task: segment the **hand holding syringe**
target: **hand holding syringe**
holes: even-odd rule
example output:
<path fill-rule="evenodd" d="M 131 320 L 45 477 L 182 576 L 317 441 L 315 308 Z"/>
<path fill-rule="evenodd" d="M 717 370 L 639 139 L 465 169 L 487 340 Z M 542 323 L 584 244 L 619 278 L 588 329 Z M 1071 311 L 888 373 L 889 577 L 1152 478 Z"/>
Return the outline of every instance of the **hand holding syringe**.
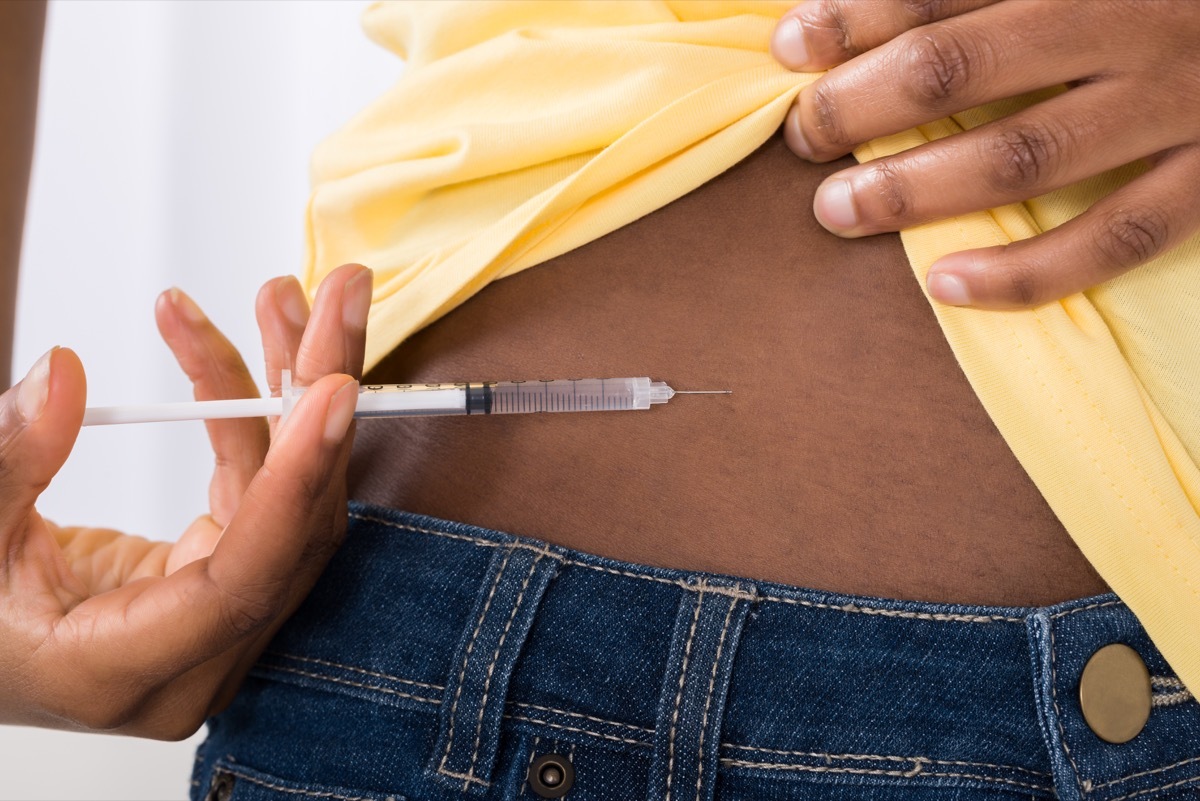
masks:
<path fill-rule="evenodd" d="M 39 495 L 52 483 L 74 445 L 85 406 L 86 382 L 82 361 L 68 349 L 50 350 L 18 385 L 0 397 L 0 619 L 0 721 L 179 740 L 191 734 L 229 700 L 273 634 L 302 601 L 345 532 L 346 465 L 349 459 L 371 288 L 370 271 L 351 264 L 332 272 L 322 283 L 312 310 L 295 278 L 272 280 L 259 293 L 257 308 L 269 384 L 278 388 L 281 368 L 290 365 L 307 388 L 286 421 L 255 419 L 218 421 L 207 426 L 215 461 L 205 513 L 161 542 L 96 526 L 58 525 L 38 512 Z M 159 329 L 202 400 L 244 397 L 256 393 L 255 381 L 237 351 L 185 294 L 167 291 L 155 306 Z"/>
<path fill-rule="evenodd" d="M 155 307 L 160 331 L 193 383 L 198 402 L 149 408 L 140 419 L 247 417 L 207 425 L 215 459 L 207 510 L 173 541 L 156 542 L 106 529 L 57 525 L 38 514 L 34 503 L 64 463 L 78 434 L 86 393 L 83 365 L 71 350 L 51 350 L 19 385 L 0 399 L 0 574 L 0 653 L 0 685 L 15 690 L 0 694 L 0 719 L 10 723 L 92 729 L 178 740 L 192 733 L 231 696 L 276 629 L 297 608 L 345 532 L 346 478 L 355 416 L 381 414 L 505 412 L 644 408 L 672 397 L 672 389 L 645 379 L 359 388 L 372 279 L 362 266 L 346 265 L 324 278 L 312 310 L 295 278 L 273 279 L 259 294 L 256 308 L 270 386 L 282 388 L 283 368 L 291 365 L 304 389 L 283 390 L 277 398 L 252 399 L 256 385 L 240 355 L 183 293 L 165 292 Z M 116 422 L 115 413 L 90 410 L 91 423 Z"/>
<path fill-rule="evenodd" d="M 369 385 L 361 387 L 354 417 L 376 417 L 533 413 L 540 412 L 601 411 L 648 409 L 651 405 L 665 403 L 676 394 L 729 394 L 731 390 L 680 391 L 645 377 L 631 378 L 545 380 L 534 381 Z M 85 410 L 83 426 L 204 419 L 286 416 L 304 390 L 291 386 L 290 371 L 283 370 L 280 397 L 225 400 L 135 406 L 95 407 Z"/>

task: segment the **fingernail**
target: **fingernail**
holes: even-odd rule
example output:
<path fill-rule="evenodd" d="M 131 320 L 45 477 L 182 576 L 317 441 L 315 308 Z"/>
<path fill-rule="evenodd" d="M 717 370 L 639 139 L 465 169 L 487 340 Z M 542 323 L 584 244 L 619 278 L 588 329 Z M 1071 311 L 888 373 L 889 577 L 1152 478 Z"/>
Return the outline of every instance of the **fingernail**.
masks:
<path fill-rule="evenodd" d="M 927 278 L 927 284 L 930 295 L 942 303 L 958 306 L 969 305 L 971 301 L 966 284 L 959 276 L 946 273 L 935 273 L 931 271 Z"/>
<path fill-rule="evenodd" d="M 173 287 L 169 291 L 173 305 L 187 320 L 193 324 L 201 324 L 207 321 L 207 318 L 195 302 L 188 296 L 180 290 Z"/>
<path fill-rule="evenodd" d="M 818 221 L 827 229 L 836 233 L 843 233 L 854 229 L 858 222 L 850 182 L 842 179 L 827 180 L 817 190 L 814 200 L 814 213 Z"/>
<path fill-rule="evenodd" d="M 275 294 L 277 302 L 285 317 L 296 327 L 303 329 L 308 323 L 310 312 L 306 296 L 297 279 L 293 276 L 288 276 L 276 285 Z"/>
<path fill-rule="evenodd" d="M 348 327 L 360 330 L 365 328 L 372 298 L 373 284 L 373 272 L 368 269 L 352 279 L 345 285 L 343 299 L 343 322 Z"/>
<path fill-rule="evenodd" d="M 332 398 L 328 409 L 325 436 L 326 441 L 331 444 L 340 443 L 344 438 L 355 413 L 359 394 L 359 386 L 356 381 L 352 381 L 337 392 Z"/>
<path fill-rule="evenodd" d="M 776 28 L 772 37 L 771 46 L 772 53 L 776 60 L 791 70 L 799 70 L 808 64 L 808 52 L 803 28 L 799 20 L 795 17 L 790 17 L 780 22 Z"/>
<path fill-rule="evenodd" d="M 21 416 L 26 423 L 32 423 L 40 417 L 48 397 L 48 391 L 52 353 L 59 348 L 55 347 L 43 355 L 35 364 L 20 384 L 17 399 L 17 407 Z"/>

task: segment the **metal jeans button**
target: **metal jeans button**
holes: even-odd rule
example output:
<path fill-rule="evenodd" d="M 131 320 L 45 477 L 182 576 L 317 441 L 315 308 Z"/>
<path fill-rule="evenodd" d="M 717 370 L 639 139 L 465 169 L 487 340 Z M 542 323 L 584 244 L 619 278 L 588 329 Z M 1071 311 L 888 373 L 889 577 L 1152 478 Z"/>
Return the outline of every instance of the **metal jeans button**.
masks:
<path fill-rule="evenodd" d="M 574 767 L 565 755 L 551 753 L 537 757 L 530 765 L 527 778 L 531 788 L 540 798 L 562 798 L 571 788 L 574 781 Z"/>
<path fill-rule="evenodd" d="M 1095 734 L 1107 742 L 1118 744 L 1131 740 L 1143 729 L 1150 715 L 1152 703 L 1152 689 L 1148 669 L 1136 651 L 1127 645 L 1116 643 L 1098 649 L 1088 661 L 1081 675 L 1079 693 L 1084 719 Z"/>

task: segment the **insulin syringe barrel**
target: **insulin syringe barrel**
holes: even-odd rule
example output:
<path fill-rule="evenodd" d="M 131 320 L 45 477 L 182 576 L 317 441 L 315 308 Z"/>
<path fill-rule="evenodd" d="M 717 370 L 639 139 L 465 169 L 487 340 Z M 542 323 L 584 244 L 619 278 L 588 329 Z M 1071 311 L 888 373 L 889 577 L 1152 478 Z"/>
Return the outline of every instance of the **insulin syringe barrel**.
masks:
<path fill-rule="evenodd" d="M 666 402 L 674 393 L 666 384 L 642 377 L 634 378 L 545 380 L 465 383 L 363 385 L 355 417 L 416 416 L 451 414 L 506 414 L 584 411 L 609 411 L 647 409 L 653 404 Z"/>

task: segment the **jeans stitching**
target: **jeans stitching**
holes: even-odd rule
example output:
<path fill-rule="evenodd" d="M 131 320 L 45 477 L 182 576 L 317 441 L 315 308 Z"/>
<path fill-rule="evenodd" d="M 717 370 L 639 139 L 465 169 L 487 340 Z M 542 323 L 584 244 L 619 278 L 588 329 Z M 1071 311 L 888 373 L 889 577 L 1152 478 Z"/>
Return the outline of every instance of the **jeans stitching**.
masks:
<path fill-rule="evenodd" d="M 1066 755 L 1072 768 L 1077 787 L 1082 795 L 1085 791 L 1078 768 L 1071 753 L 1062 721 L 1062 715 L 1057 701 L 1056 684 L 1056 650 L 1053 624 L 1048 624 L 1049 634 L 1051 662 L 1051 688 L 1052 704 L 1055 714 L 1055 720 Z"/>
<path fill-rule="evenodd" d="M 823 766 L 815 766 L 793 765 L 785 763 L 771 763 L 753 762 L 724 758 L 720 763 L 731 766 L 789 771 L 843 773 L 862 775 L 884 775 L 904 778 L 933 777 L 963 778 L 1002 783 L 1045 792 L 1052 791 L 1051 787 L 1004 778 L 973 774 L 946 772 L 926 771 L 921 769 L 922 761 L 919 757 L 914 759 L 915 767 L 909 771 L 874 769 L 842 768 Z"/>
<path fill-rule="evenodd" d="M 220 767 L 217 772 L 223 772 L 266 788 L 291 794 L 297 794 L 311 797 L 336 799 L 340 801 L 371 801 L 371 799 L 361 796 L 346 796 L 330 792 L 314 791 L 295 788 L 289 788 L 273 784 L 227 767 Z M 399 799 L 399 795 L 393 797 Z"/>
<path fill-rule="evenodd" d="M 273 671 L 280 671 L 329 682 L 336 683 L 398 696 L 426 703 L 438 705 L 442 703 L 441 699 L 427 698 L 384 687 L 356 682 L 341 678 L 317 674 L 297 669 L 280 666 L 269 666 L 261 669 Z"/>
<path fill-rule="evenodd" d="M 502 547 L 517 548 L 543 553 L 566 564 L 621 576 L 681 587 L 690 590 L 692 586 L 680 579 L 670 579 L 580 562 L 552 552 L 546 552 L 544 548 L 523 543 L 502 543 L 475 537 L 423 528 L 358 513 L 350 513 L 350 518 L 380 524 L 397 529 L 468 542 L 484 547 Z M 837 605 L 780 596 L 756 595 L 753 599 L 852 613 L 946 622 L 991 623 L 996 622 L 1024 623 L 1026 618 L 1000 615 L 968 615 L 952 613 L 928 613 L 863 607 L 852 603 Z M 1067 614 L 1098 606 L 1116 605 L 1120 601 L 1112 601 L 1061 613 Z M 711 586 L 710 591 L 728 595 L 735 591 Z"/>
<path fill-rule="evenodd" d="M 584 719 L 599 723 L 646 733 L 653 735 L 654 729 L 600 718 L 584 714 L 533 704 L 521 702 L 510 702 L 513 706 L 524 708 L 550 712 Z"/>
<path fill-rule="evenodd" d="M 446 776 L 464 781 L 467 787 L 473 783 L 486 787 L 490 786 L 490 783 L 480 778 L 439 768 L 439 773 Z"/>
<path fill-rule="evenodd" d="M 1161 772 L 1184 765 L 1200 761 L 1200 756 L 1182 760 L 1172 764 L 1153 769 L 1131 774 L 1096 785 L 1091 789 L 1097 790 L 1127 781 L 1136 778 Z"/>
<path fill-rule="evenodd" d="M 771 596 L 761 596 L 761 600 L 855 613 L 926 620 L 940 622 L 960 622 L 981 623 L 1004 622 L 1024 622 L 1024 618 L 999 615 L 969 615 L 953 613 L 926 613 L 864 607 L 851 603 L 840 605 L 826 604 L 799 599 Z"/>
<path fill-rule="evenodd" d="M 1185 689 L 1185 686 L 1181 680 L 1173 676 L 1151 676 L 1151 683 L 1153 687 L 1160 688 Z"/>
<path fill-rule="evenodd" d="M 721 742 L 720 748 L 774 754 L 784 756 L 803 756 L 826 759 L 853 759 L 904 762 L 923 762 L 939 765 L 975 766 L 1015 771 L 1046 778 L 1051 775 L 1018 766 L 955 760 L 943 760 L 920 756 L 861 754 L 837 754 L 768 748 Z M 602 739 L 650 748 L 651 743 L 515 714 L 505 714 L 503 718 L 596 737 Z M 399 696 L 436 705 L 443 703 L 441 699 L 424 698 L 390 689 L 289 668 L 272 666 L 266 669 L 288 672 L 316 679 Z M 610 726 L 644 732 L 653 736 L 654 729 L 543 706 L 514 702 L 513 705 L 582 718 Z M 1131 775 L 1093 787 L 1097 789 L 1130 779 L 1162 771 L 1195 761 L 1200 761 L 1200 756 L 1160 768 Z M 762 766 L 777 766 L 781 769 L 800 769 L 804 766 L 790 766 L 786 763 L 753 763 L 723 758 L 720 762 Z"/>
<path fill-rule="evenodd" d="M 1187 784 L 1194 783 L 1200 780 L 1200 776 L 1195 776 L 1177 781 L 1151 788 L 1147 788 L 1111 799 L 1111 801 L 1120 801 L 1149 793 L 1168 789 Z"/>
<path fill-rule="evenodd" d="M 706 729 L 721 656 L 728 630 L 733 614 L 738 602 L 737 596 L 731 598 L 715 654 L 700 728 L 698 750 L 698 764 L 695 801 L 701 801 L 704 758 L 704 738 Z"/>
<path fill-rule="evenodd" d="M 1049 615 L 1050 619 L 1055 619 L 1066 616 L 1093 609 L 1114 606 L 1124 603 L 1119 600 L 1111 600 L 1109 601 L 1094 603 L 1081 607 L 1065 610 Z"/>
<path fill-rule="evenodd" d="M 397 676 L 369 670 L 327 660 L 301 656 L 279 651 L 270 651 L 263 655 L 268 656 L 273 656 L 348 670 L 370 676 L 395 681 L 401 683 L 430 689 L 440 693 L 444 691 L 444 686 L 402 678 Z"/>
<path fill-rule="evenodd" d="M 522 584 L 507 621 L 499 639 L 494 653 L 487 670 L 477 723 L 474 745 L 467 775 L 471 776 L 478 757 L 482 736 L 482 731 L 490 685 L 494 674 L 494 669 L 498 661 L 505 640 L 510 630 L 530 582 L 542 558 L 539 554 L 534 560 Z"/>
<path fill-rule="evenodd" d="M 668 762 L 664 801 L 670 801 L 671 795 L 671 786 L 674 768 L 674 745 L 680 708 L 686 679 L 688 664 L 703 600 L 706 584 L 702 579 L 699 583 L 694 611 L 682 661 L 678 688 L 675 700 L 668 738 Z"/>
<path fill-rule="evenodd" d="M 470 778 L 457 775 L 445 770 L 445 766 L 452 748 L 457 704 L 461 694 L 466 671 L 474 644 L 481 630 L 483 621 L 486 617 L 498 586 L 510 559 L 514 552 L 511 548 L 506 554 L 498 569 L 491 588 L 476 624 L 474 631 L 465 651 L 456 689 L 449 716 L 449 725 L 446 748 L 438 767 L 438 772 L 454 778 L 464 778 L 469 782 Z"/>
<path fill-rule="evenodd" d="M 1154 695 L 1152 698 L 1152 708 L 1175 706 L 1182 704 L 1192 700 L 1193 696 L 1187 689 L 1173 693 Z"/>
<path fill-rule="evenodd" d="M 521 794 L 524 795 L 528 787 L 528 779 L 530 770 L 537 753 L 540 741 L 540 736 L 535 736 L 530 752 L 524 779 L 522 783 Z"/>
<path fill-rule="evenodd" d="M 722 746 L 729 749 L 744 750 L 787 756 L 802 756 L 826 759 L 841 759 L 874 760 L 904 762 L 918 760 L 934 764 L 968 767 L 984 767 L 1016 771 L 1043 778 L 1052 778 L 1052 774 L 1017 766 L 957 760 L 945 760 L 922 756 L 877 755 L 873 754 L 851 754 L 847 753 L 837 754 L 775 749 L 726 743 Z"/>
<path fill-rule="evenodd" d="M 625 738 L 584 729 L 518 715 L 508 714 L 503 716 L 509 720 L 523 721 L 545 726 L 556 729 L 589 735 L 611 741 L 646 747 L 651 747 L 651 744 L 641 741 Z"/>

